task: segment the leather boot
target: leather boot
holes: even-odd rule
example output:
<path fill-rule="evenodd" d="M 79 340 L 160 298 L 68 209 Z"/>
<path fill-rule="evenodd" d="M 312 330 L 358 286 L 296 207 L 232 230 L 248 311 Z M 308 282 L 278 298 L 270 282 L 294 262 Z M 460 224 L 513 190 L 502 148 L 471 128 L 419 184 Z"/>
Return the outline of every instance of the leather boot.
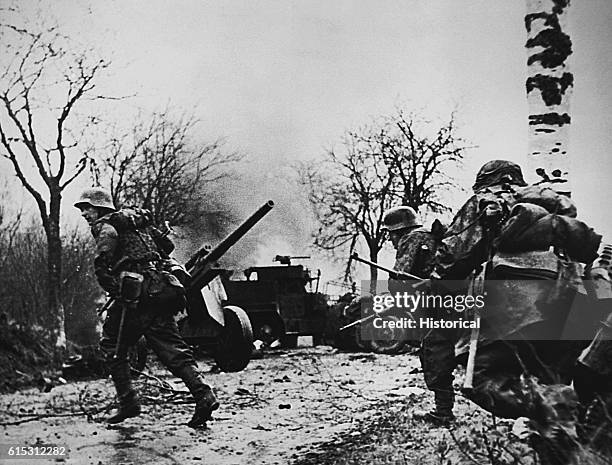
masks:
<path fill-rule="evenodd" d="M 111 368 L 111 376 L 114 383 L 119 404 L 119 408 L 110 415 L 105 421 L 109 424 L 116 424 L 121 422 L 128 418 L 140 415 L 141 409 L 136 393 L 133 389 L 130 376 L 129 365 L 126 363 Z"/>
<path fill-rule="evenodd" d="M 435 408 L 428 411 L 421 410 L 413 412 L 413 419 L 421 420 L 438 426 L 448 426 L 455 418 L 452 411 L 454 403 L 454 392 L 451 390 L 434 390 L 435 402 Z"/>
<path fill-rule="evenodd" d="M 195 412 L 192 418 L 187 424 L 190 427 L 194 428 L 202 426 L 206 426 L 206 422 L 211 419 L 212 412 L 218 409 L 220 405 L 211 387 L 205 382 L 194 366 L 188 366 L 180 370 L 178 374 L 190 391 L 196 402 Z"/>
<path fill-rule="evenodd" d="M 192 418 L 188 423 L 188 426 L 195 428 L 201 426 L 206 426 L 206 421 L 210 420 L 212 416 L 212 412 L 218 409 L 220 405 L 214 393 L 210 387 L 206 385 L 207 389 L 198 395 L 199 399 L 196 400 L 196 405 L 194 414 Z"/>

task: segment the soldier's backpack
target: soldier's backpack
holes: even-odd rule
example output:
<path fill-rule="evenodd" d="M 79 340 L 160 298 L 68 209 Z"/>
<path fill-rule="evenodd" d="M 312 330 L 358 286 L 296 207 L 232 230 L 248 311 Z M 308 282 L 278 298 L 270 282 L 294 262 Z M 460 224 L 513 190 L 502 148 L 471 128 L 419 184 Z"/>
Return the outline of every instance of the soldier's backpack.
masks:
<path fill-rule="evenodd" d="M 532 203 L 520 203 L 514 204 L 510 212 L 509 217 L 502 227 L 497 242 L 497 249 L 503 252 L 521 252 L 541 250 L 548 250 L 551 246 L 562 251 L 572 260 L 589 264 L 597 257 L 597 250 L 601 241 L 601 236 L 583 222 L 569 216 L 549 212 L 546 208 Z"/>
<path fill-rule="evenodd" d="M 176 277 L 164 268 L 164 263 L 174 248 L 174 244 L 153 225 L 153 217 L 149 211 L 135 207 L 128 207 L 112 213 L 102 218 L 116 229 L 119 237 L 119 248 L 120 256 L 115 266 L 116 270 L 129 269 L 140 273 L 144 276 L 143 288 L 140 303 L 141 308 L 165 313 L 174 314 L 184 309 L 186 302 L 186 293 L 184 287 Z"/>

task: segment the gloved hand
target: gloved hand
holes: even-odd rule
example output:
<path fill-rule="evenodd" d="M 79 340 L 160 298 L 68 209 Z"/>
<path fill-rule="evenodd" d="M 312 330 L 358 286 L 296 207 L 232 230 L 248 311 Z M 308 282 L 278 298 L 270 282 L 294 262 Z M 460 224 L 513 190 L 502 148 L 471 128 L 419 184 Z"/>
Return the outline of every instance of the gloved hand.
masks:
<path fill-rule="evenodd" d="M 120 288 L 118 279 L 114 276 L 102 274 L 98 274 L 98 281 L 101 287 L 113 298 L 119 298 L 119 292 Z"/>
<path fill-rule="evenodd" d="M 486 225 L 492 226 L 500 224 L 505 216 L 505 212 L 503 206 L 498 202 L 492 202 L 487 204 L 484 208 L 483 222 Z"/>

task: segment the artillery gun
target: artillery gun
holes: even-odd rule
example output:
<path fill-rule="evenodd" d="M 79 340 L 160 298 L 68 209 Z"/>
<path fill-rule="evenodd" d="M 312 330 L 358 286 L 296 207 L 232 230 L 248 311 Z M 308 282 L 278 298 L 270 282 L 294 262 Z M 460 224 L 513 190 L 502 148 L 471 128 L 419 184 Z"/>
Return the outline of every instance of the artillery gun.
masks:
<path fill-rule="evenodd" d="M 220 278 L 227 270 L 219 267 L 217 261 L 274 207 L 274 202 L 270 200 L 263 205 L 213 249 L 202 247 L 185 263 L 186 273 L 183 278 L 187 294 L 187 316 L 178 321 L 181 336 L 189 343 L 211 352 L 220 369 L 227 372 L 239 371 L 245 368 L 250 360 L 253 346 L 253 332 L 247 313 L 241 308 L 234 305 L 223 305 L 227 299 L 224 287 Z"/>

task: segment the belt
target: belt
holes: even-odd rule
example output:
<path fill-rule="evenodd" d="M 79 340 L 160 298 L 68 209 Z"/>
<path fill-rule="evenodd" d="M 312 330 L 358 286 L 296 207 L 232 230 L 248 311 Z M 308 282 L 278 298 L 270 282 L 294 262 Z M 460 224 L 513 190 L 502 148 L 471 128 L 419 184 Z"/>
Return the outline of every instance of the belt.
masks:
<path fill-rule="evenodd" d="M 157 269 L 158 263 L 154 261 L 134 261 L 130 260 L 128 261 L 119 262 L 113 269 L 113 272 L 118 273 L 122 271 L 143 272 L 141 271 L 148 270 Z"/>
<path fill-rule="evenodd" d="M 157 269 L 157 262 L 150 261 L 146 261 L 144 262 L 138 262 L 134 263 L 137 269 L 142 270 L 146 270 Z"/>

